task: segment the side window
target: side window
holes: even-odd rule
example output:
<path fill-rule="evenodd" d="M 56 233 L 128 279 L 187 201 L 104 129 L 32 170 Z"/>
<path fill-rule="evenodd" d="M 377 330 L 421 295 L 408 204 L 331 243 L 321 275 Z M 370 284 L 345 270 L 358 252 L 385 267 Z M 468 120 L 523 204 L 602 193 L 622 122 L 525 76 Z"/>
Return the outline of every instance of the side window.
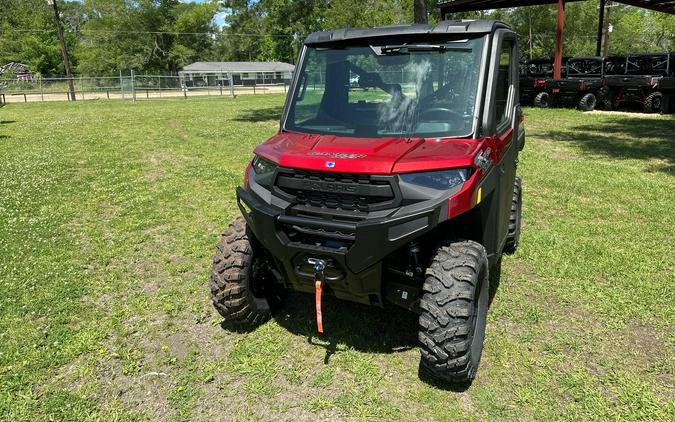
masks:
<path fill-rule="evenodd" d="M 495 114 L 497 125 L 499 125 L 505 121 L 508 117 L 507 105 L 509 90 L 512 78 L 511 72 L 512 72 L 511 62 L 512 58 L 513 45 L 512 41 L 503 41 L 499 57 L 499 63 L 496 88 L 495 97 Z"/>

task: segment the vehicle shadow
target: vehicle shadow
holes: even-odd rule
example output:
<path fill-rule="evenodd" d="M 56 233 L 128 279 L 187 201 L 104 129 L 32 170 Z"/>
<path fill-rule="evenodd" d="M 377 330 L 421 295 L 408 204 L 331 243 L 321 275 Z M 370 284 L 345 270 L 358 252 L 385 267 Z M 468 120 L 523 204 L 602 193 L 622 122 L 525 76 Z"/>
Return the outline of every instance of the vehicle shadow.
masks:
<path fill-rule="evenodd" d="M 301 293 L 289 293 L 282 308 L 277 311 L 274 318 L 278 324 L 294 334 L 307 338 L 308 343 L 326 348 L 324 363 L 328 363 L 331 356 L 336 353 L 338 343 L 365 353 L 393 353 L 413 349 L 417 344 L 417 315 L 403 309 L 373 307 L 340 300 L 333 297 L 323 297 L 322 308 L 324 334 L 318 334 L 316 326 L 315 304 L 313 295 Z"/>
<path fill-rule="evenodd" d="M 394 353 L 409 350 L 418 347 L 418 314 L 393 306 L 384 308 L 373 307 L 340 300 L 333 297 L 324 297 L 322 310 L 324 333 L 319 335 L 316 328 L 316 319 L 314 298 L 311 294 L 299 293 L 289 293 L 282 308 L 276 312 L 274 318 L 277 323 L 293 334 L 307 338 L 309 344 L 326 348 L 324 363 L 328 363 L 331 356 L 337 352 L 337 345 L 341 344 L 364 353 Z M 421 381 L 436 388 L 454 392 L 465 392 L 473 383 L 452 383 L 436 379 L 420 365 L 418 369 L 418 376 Z M 489 293 L 489 304 L 491 305 L 499 287 L 501 279 L 501 259 L 491 271 Z"/>
<path fill-rule="evenodd" d="M 653 170 L 671 173 L 675 171 L 675 143 L 671 140 L 675 139 L 675 119 L 655 119 L 632 117 L 609 120 L 600 124 L 587 124 L 568 127 L 563 130 L 550 130 L 544 133 L 543 137 L 556 141 L 569 142 L 592 154 L 601 154 L 616 159 L 663 160 L 665 164 L 655 166 Z"/>
<path fill-rule="evenodd" d="M 281 117 L 283 109 L 283 106 L 276 106 L 272 107 L 258 109 L 249 109 L 245 110 L 237 115 L 233 120 L 241 122 L 258 122 L 275 121 L 279 121 Z"/>

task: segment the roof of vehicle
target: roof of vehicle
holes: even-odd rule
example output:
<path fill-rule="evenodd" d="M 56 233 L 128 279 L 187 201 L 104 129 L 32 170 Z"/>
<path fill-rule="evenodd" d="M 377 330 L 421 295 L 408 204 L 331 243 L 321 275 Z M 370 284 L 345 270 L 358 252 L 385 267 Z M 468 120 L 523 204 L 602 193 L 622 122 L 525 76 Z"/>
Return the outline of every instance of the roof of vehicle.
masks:
<path fill-rule="evenodd" d="M 309 34 L 305 40 L 305 44 L 315 44 L 336 42 L 360 39 L 380 38 L 384 37 L 416 35 L 465 34 L 486 34 L 500 28 L 510 29 L 505 23 L 493 20 L 468 20 L 460 21 L 455 20 L 451 21 L 442 21 L 436 24 L 391 25 L 369 29 L 362 29 L 348 28 L 329 31 L 322 31 Z"/>
<path fill-rule="evenodd" d="M 545 57 L 539 57 L 537 58 L 528 59 L 521 62 L 524 64 L 540 64 L 553 63 L 553 58 Z"/>
<path fill-rule="evenodd" d="M 595 56 L 580 56 L 578 57 L 573 57 L 568 60 L 571 61 L 584 61 L 589 60 L 600 61 L 604 61 L 605 59 L 605 57 Z"/>
<path fill-rule="evenodd" d="M 654 53 L 637 53 L 629 54 L 626 56 L 631 57 L 662 57 L 670 55 L 668 54 L 672 55 L 674 53 L 664 52 L 656 52 Z"/>

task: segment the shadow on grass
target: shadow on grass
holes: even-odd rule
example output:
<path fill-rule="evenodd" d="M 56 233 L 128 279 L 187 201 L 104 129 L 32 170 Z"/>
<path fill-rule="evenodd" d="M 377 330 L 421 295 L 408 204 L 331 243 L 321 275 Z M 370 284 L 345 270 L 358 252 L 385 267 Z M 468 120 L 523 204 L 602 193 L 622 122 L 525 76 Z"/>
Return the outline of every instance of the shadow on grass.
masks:
<path fill-rule="evenodd" d="M 278 121 L 280 120 L 283 109 L 283 106 L 274 106 L 276 107 L 271 107 L 259 109 L 251 109 L 245 110 L 234 118 L 235 121 L 246 122 L 255 122 Z"/>
<path fill-rule="evenodd" d="M 418 314 L 389 304 L 384 308 L 343 301 L 331 296 L 324 297 L 322 303 L 324 333 L 317 333 L 314 295 L 296 292 L 287 292 L 281 307 L 273 313 L 273 318 L 279 325 L 295 335 L 304 337 L 310 345 L 325 348 L 324 364 L 328 364 L 331 356 L 338 352 L 338 346 L 354 349 L 364 353 L 390 354 L 410 350 L 418 346 Z M 471 382 L 461 383 L 446 382 L 435 378 L 420 364 L 418 374 L 420 380 L 436 388 L 454 392 L 464 392 L 471 386 Z M 501 278 L 501 258 L 492 269 L 489 282 L 489 305 L 490 307 L 499 287 Z M 240 333 L 252 332 L 257 327 L 244 327 L 223 321 L 220 325 L 223 330 Z"/>
<path fill-rule="evenodd" d="M 322 306 L 324 333 L 319 335 L 316 328 L 315 302 L 312 294 L 290 293 L 283 307 L 276 313 L 275 318 L 278 324 L 294 334 L 306 337 L 310 344 L 326 347 L 324 362 L 328 363 L 330 356 L 336 353 L 339 343 L 366 353 L 393 353 L 413 349 L 417 344 L 417 315 L 404 309 L 372 307 L 339 300 L 333 297 L 325 297 Z"/>
<path fill-rule="evenodd" d="M 669 173 L 675 171 L 675 123 L 675 119 L 654 119 L 630 117 L 623 117 L 593 125 L 588 124 L 574 126 L 561 130 L 550 130 L 542 135 L 554 141 L 569 142 L 588 152 L 595 154 L 602 154 L 612 158 L 648 160 L 655 159 L 664 160 L 666 164 L 657 167 L 653 170 Z"/>
<path fill-rule="evenodd" d="M 11 120 L 0 120 L 0 124 L 9 124 L 14 123 L 17 121 Z"/>

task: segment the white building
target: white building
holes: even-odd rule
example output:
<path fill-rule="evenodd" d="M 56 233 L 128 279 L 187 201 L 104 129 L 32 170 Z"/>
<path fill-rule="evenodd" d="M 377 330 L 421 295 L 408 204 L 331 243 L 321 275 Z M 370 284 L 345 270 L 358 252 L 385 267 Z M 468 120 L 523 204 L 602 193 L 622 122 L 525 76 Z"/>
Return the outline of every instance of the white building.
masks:
<path fill-rule="evenodd" d="M 234 86 L 248 86 L 266 84 L 290 83 L 294 66 L 290 64 L 281 62 L 197 62 L 186 66 L 179 71 L 181 82 L 184 86 L 191 87 L 222 86 L 228 86 L 231 79 Z"/>

